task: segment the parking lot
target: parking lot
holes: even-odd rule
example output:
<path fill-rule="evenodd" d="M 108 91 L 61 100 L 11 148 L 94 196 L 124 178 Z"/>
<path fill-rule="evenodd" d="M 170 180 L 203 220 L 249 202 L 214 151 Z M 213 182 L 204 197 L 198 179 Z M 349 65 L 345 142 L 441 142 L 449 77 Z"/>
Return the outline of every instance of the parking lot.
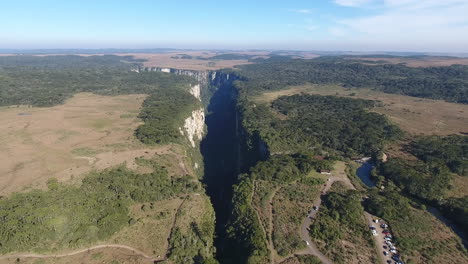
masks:
<path fill-rule="evenodd" d="M 393 238 L 390 227 L 388 223 L 376 217 L 367 213 L 365 214 L 369 227 L 369 234 L 373 236 L 376 245 L 378 249 L 379 254 L 380 262 L 386 264 L 405 264 L 401 259 L 396 242 Z"/>

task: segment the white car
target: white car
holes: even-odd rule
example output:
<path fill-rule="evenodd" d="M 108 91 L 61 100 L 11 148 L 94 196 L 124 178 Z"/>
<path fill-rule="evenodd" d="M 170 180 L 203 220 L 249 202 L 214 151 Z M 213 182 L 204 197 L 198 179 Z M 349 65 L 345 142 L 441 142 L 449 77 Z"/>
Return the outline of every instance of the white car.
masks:
<path fill-rule="evenodd" d="M 371 230 L 373 235 L 375 236 L 379 235 L 378 234 L 376 230 Z"/>
<path fill-rule="evenodd" d="M 311 244 L 307 241 L 305 241 L 308 247 L 309 245 Z"/>

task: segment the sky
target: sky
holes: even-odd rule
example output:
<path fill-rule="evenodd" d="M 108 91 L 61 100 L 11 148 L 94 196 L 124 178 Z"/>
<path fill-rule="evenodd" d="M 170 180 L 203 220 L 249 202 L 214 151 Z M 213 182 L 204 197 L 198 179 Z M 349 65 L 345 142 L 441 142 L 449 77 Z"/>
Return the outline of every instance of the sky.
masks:
<path fill-rule="evenodd" d="M 41 48 L 160 48 L 203 49 L 277 49 L 312 50 L 378 51 L 468 52 L 468 0 L 267 0 L 238 0 L 234 1 L 208 0 L 186 1 L 154 0 L 0 0 L 0 48 L 36 49 Z"/>

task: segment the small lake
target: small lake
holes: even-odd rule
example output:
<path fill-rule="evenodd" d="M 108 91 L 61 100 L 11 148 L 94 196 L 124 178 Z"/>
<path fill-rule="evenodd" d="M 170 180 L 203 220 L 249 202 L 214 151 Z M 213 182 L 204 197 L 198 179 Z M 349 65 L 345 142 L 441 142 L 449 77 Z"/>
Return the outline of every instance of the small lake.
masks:
<path fill-rule="evenodd" d="M 371 180 L 370 176 L 373 166 L 371 163 L 367 162 L 363 163 L 361 165 L 356 171 L 357 176 L 360 178 L 363 183 L 369 187 L 375 187 L 375 183 Z"/>

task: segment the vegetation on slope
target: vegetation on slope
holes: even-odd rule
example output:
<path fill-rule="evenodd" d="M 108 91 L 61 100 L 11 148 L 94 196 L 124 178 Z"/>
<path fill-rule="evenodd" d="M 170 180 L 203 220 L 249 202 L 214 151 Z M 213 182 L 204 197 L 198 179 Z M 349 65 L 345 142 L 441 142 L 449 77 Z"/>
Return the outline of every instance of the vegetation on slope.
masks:
<path fill-rule="evenodd" d="M 425 136 L 416 138 L 413 142 L 408 145 L 408 151 L 420 159 L 415 161 L 410 161 L 399 158 L 394 158 L 385 163 L 381 163 L 378 167 L 380 175 L 394 183 L 405 193 L 418 198 L 427 203 L 440 208 L 444 215 L 460 226 L 464 233 L 468 235 L 468 203 L 466 203 L 468 196 L 457 198 L 447 198 L 447 194 L 452 187 L 452 182 L 454 177 L 452 173 L 456 173 L 466 176 L 468 152 L 468 137 L 457 135 L 451 135 L 446 137 L 434 136 Z"/>
<path fill-rule="evenodd" d="M 315 240 L 321 251 L 325 254 L 335 263 L 348 263 L 352 256 L 357 256 L 357 250 L 361 258 L 359 262 L 373 262 L 373 243 L 368 230 L 364 216 L 364 209 L 361 203 L 361 199 L 362 195 L 358 192 L 353 190 L 344 191 L 342 192 L 332 189 L 329 194 L 323 197 L 323 202 L 317 216 L 314 218 L 310 228 L 311 237 Z"/>
<path fill-rule="evenodd" d="M 408 260 L 407 263 L 438 263 L 450 261 L 457 263 L 464 263 L 468 261 L 468 254 L 461 244 L 460 238 L 451 233 L 447 227 L 426 211 L 420 209 L 421 205 L 410 200 L 388 187 L 386 192 L 371 192 L 365 203 L 366 210 L 373 214 L 383 218 L 390 223 L 390 227 L 398 248 L 401 252 L 403 257 Z"/>
<path fill-rule="evenodd" d="M 369 155 L 381 149 L 385 143 L 399 137 L 402 131 L 392 124 L 382 115 L 368 111 L 375 105 L 373 101 L 330 96 L 308 95 L 283 96 L 272 102 L 272 109 L 277 113 L 276 117 L 266 105 L 258 105 L 247 107 L 244 112 L 243 126 L 252 134 L 257 133 L 268 145 L 272 153 L 293 152 L 314 149 L 317 153 L 321 150 L 330 151 L 339 155 L 344 155 L 349 157 L 362 154 Z"/>
<path fill-rule="evenodd" d="M 49 180 L 48 191 L 35 190 L 30 192 L 14 194 L 10 197 L 0 200 L 0 218 L 3 222 L 0 226 L 0 252 L 5 253 L 15 251 L 41 251 L 74 248 L 93 242 L 106 239 L 123 227 L 134 222 L 128 216 L 128 206 L 134 203 L 156 201 L 173 197 L 179 194 L 199 190 L 200 186 L 189 177 L 178 178 L 177 180 L 171 180 L 164 168 L 154 166 L 155 171 L 147 174 L 138 174 L 123 167 L 92 173 L 85 177 L 80 186 L 60 184 L 53 180 Z"/>

